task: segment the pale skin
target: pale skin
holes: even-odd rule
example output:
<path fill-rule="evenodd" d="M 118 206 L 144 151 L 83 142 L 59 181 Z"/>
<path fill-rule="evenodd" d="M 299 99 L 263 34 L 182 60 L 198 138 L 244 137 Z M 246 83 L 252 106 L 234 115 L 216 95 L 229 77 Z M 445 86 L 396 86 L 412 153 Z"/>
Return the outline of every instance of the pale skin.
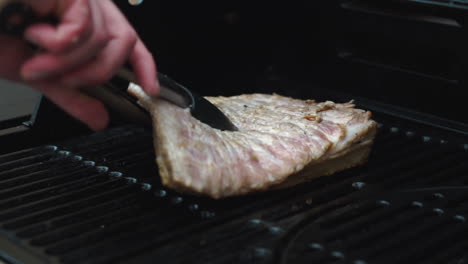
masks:
<path fill-rule="evenodd" d="M 0 35 L 0 78 L 4 78 L 25 83 L 41 92 L 56 104 L 72 116 L 86 124 L 93 130 L 102 130 L 108 125 L 109 117 L 107 111 L 101 102 L 80 92 L 79 87 L 94 86 L 107 82 L 127 61 L 131 64 L 139 82 L 147 94 L 155 95 L 159 92 L 154 59 L 135 31 L 117 7 L 109 0 L 22 0 L 30 5 L 41 16 L 53 15 L 59 19 L 59 25 L 35 24 L 26 29 L 23 38 L 42 48 L 39 53 L 34 53 L 23 39 L 8 36 Z"/>

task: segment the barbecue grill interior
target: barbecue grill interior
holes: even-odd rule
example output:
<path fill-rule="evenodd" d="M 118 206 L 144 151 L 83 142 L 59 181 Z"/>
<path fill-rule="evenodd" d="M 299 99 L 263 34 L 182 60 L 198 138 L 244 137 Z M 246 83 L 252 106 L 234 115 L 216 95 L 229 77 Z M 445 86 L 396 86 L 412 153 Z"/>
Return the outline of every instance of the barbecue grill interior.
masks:
<path fill-rule="evenodd" d="M 370 110 L 379 124 L 375 145 L 366 165 L 315 180 L 296 187 L 240 197 L 216 200 L 181 194 L 163 187 L 156 175 L 151 130 L 127 123 L 114 116 L 112 127 L 100 133 L 93 133 L 42 98 L 33 117 L 26 116 L 0 123 L 0 263 L 302 263 L 345 263 L 360 264 L 413 263 L 467 263 L 468 231 L 468 119 L 463 108 L 467 74 L 467 33 L 468 3 L 464 1 L 399 0 L 377 1 L 299 1 L 275 3 L 270 1 L 147 1 L 136 7 L 124 1 L 116 1 L 155 55 L 160 70 L 203 95 L 231 95 L 256 92 L 275 93 L 293 97 L 345 102 L 353 98 L 359 108 Z"/>

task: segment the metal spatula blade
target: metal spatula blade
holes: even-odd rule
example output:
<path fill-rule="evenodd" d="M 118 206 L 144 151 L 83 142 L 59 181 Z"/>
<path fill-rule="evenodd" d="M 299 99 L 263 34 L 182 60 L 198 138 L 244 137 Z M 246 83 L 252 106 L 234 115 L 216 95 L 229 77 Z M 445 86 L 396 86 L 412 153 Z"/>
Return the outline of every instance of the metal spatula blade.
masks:
<path fill-rule="evenodd" d="M 172 95 L 175 93 L 187 99 L 185 105 L 178 105 L 182 107 L 189 107 L 191 112 L 192 116 L 204 123 L 209 125 L 214 128 L 222 130 L 233 131 L 237 131 L 236 127 L 226 116 L 223 112 L 205 98 L 194 93 L 180 84 L 163 74 L 159 73 L 158 77 L 161 89 L 159 96 L 164 99 L 175 103 L 176 101 Z"/>
<path fill-rule="evenodd" d="M 194 100 L 191 109 L 190 107 L 192 116 L 204 123 L 214 128 L 227 131 L 238 131 L 237 127 L 227 118 L 225 114 L 221 111 L 214 105 L 206 99 L 200 96 L 194 96 Z"/>
<path fill-rule="evenodd" d="M 229 120 L 223 112 L 205 98 L 194 93 L 182 85 L 162 73 L 158 73 L 158 78 L 160 85 L 160 94 L 155 98 L 161 98 L 183 108 L 190 108 L 190 111 L 193 117 L 214 128 L 226 131 L 238 131 L 237 127 Z M 126 80 L 131 84 L 137 84 L 133 73 L 127 70 L 120 70 L 116 77 L 118 77 Z"/>

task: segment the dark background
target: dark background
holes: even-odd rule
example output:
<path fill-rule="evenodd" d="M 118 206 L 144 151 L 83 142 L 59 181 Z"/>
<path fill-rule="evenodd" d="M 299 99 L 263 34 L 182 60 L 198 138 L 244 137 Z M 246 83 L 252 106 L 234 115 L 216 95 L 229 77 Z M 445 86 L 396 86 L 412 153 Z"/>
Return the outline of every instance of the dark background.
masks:
<path fill-rule="evenodd" d="M 280 1 L 204 1 L 190 2 L 177 0 L 167 1 L 145 1 L 141 6 L 131 6 L 124 0 L 115 1 L 124 11 L 156 58 L 160 70 L 205 95 L 227 95 L 254 92 L 275 92 L 294 96 L 316 98 L 324 91 L 336 90 L 432 114 L 449 119 L 468 122 L 465 108 L 466 70 L 467 63 L 465 21 L 467 17 L 466 4 L 461 1 L 451 7 L 444 6 L 443 1 L 425 1 L 433 3 L 425 4 L 408 1 Z"/>

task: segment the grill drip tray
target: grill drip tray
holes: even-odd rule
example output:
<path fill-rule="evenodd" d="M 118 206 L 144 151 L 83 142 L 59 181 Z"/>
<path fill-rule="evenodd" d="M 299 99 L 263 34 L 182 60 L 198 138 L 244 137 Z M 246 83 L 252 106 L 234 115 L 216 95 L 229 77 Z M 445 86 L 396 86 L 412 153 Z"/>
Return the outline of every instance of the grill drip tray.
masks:
<path fill-rule="evenodd" d="M 28 149 L 0 156 L 0 260 L 9 263 L 300 263 L 467 263 L 468 207 L 468 152 L 462 145 L 453 143 L 450 138 L 436 139 L 382 117 L 376 117 L 381 123 L 375 146 L 368 164 L 289 189 L 215 201 L 211 199 L 181 195 L 162 187 L 157 176 L 150 131 L 134 127 L 123 127 L 60 143 Z"/>

